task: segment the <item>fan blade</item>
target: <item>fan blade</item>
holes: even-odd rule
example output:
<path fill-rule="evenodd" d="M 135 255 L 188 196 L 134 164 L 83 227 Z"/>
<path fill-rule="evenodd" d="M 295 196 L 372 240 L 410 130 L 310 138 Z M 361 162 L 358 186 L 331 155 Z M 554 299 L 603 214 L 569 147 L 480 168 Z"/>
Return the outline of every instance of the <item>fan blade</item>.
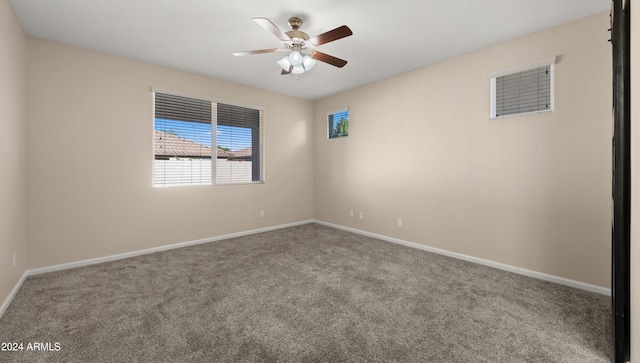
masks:
<path fill-rule="evenodd" d="M 291 65 L 288 71 L 282 70 L 281 75 L 287 75 L 291 74 L 292 70 L 293 70 L 293 66 Z"/>
<path fill-rule="evenodd" d="M 315 59 L 322 62 L 341 68 L 345 66 L 347 63 L 347 61 L 332 56 L 321 52 L 316 51 L 313 57 Z"/>
<path fill-rule="evenodd" d="M 282 49 L 276 48 L 272 48 L 274 49 L 263 49 L 261 50 L 245 51 L 231 53 L 235 56 L 243 56 L 256 54 L 271 53 L 280 51 Z"/>
<path fill-rule="evenodd" d="M 292 39 L 288 36 L 267 18 L 257 17 L 256 17 L 252 19 L 259 25 L 274 35 L 279 39 L 282 41 L 289 41 Z"/>
<path fill-rule="evenodd" d="M 310 42 L 316 46 L 317 46 L 333 41 L 349 36 L 353 34 L 349 27 L 345 25 L 316 36 L 309 39 Z"/>

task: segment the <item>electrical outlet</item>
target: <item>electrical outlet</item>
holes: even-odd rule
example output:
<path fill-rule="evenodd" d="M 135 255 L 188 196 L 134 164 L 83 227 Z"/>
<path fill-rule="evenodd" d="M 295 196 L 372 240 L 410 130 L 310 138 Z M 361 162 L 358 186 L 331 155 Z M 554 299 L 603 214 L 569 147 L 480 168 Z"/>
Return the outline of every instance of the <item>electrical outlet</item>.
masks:
<path fill-rule="evenodd" d="M 260 211 L 260 217 L 263 218 L 264 218 L 265 214 L 265 212 L 264 211 Z"/>
<path fill-rule="evenodd" d="M 350 216 L 352 219 L 355 215 L 353 210 L 351 210 L 350 212 Z"/>
<path fill-rule="evenodd" d="M 400 218 L 398 218 L 397 221 L 397 226 L 402 227 L 403 225 L 403 220 Z"/>
<path fill-rule="evenodd" d="M 16 265 L 16 253 L 13 253 L 12 262 L 14 268 Z"/>
<path fill-rule="evenodd" d="M 359 219 L 364 219 L 364 216 L 363 212 L 359 212 Z"/>

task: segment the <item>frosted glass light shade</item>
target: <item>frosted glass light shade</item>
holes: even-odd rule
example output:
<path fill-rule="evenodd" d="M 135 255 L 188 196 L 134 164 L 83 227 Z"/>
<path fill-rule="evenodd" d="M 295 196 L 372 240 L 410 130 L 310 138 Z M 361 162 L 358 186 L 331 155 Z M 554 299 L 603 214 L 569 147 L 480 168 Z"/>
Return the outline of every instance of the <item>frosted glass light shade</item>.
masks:
<path fill-rule="evenodd" d="M 296 74 L 301 74 L 312 69 L 315 66 L 316 62 L 313 58 L 307 55 L 303 56 L 300 52 L 296 51 L 292 51 L 289 55 L 282 58 L 277 62 L 279 66 L 287 72 L 291 69 L 291 73 Z"/>
<path fill-rule="evenodd" d="M 301 65 L 296 65 L 298 66 L 293 66 L 292 73 L 295 74 L 301 74 L 305 72 L 305 68 Z"/>
<path fill-rule="evenodd" d="M 297 66 L 301 65 L 303 61 L 303 58 L 299 51 L 292 51 L 289 56 L 289 61 L 292 65 Z"/>
<path fill-rule="evenodd" d="M 288 72 L 291 66 L 288 56 L 285 56 L 277 62 L 284 70 Z"/>
<path fill-rule="evenodd" d="M 302 64 L 305 70 L 308 71 L 312 69 L 315 66 L 316 62 L 314 59 L 307 55 L 306 54 L 303 58 Z"/>

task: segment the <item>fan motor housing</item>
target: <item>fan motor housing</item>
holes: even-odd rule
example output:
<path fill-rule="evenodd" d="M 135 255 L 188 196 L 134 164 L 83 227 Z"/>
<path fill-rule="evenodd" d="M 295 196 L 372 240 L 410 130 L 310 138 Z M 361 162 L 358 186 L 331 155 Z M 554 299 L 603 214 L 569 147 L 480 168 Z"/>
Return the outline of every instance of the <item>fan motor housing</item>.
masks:
<path fill-rule="evenodd" d="M 290 18 L 289 18 L 288 22 L 292 30 L 286 32 L 285 34 L 291 38 L 292 39 L 296 38 L 304 40 L 308 40 L 309 36 L 304 32 L 299 30 L 299 29 L 303 23 L 303 22 L 300 18 L 296 17 L 292 17 Z"/>
<path fill-rule="evenodd" d="M 288 32 L 284 33 L 292 39 L 297 38 L 304 40 L 309 40 L 309 36 L 304 32 L 297 30 L 290 30 L 292 31 L 286 31 Z"/>

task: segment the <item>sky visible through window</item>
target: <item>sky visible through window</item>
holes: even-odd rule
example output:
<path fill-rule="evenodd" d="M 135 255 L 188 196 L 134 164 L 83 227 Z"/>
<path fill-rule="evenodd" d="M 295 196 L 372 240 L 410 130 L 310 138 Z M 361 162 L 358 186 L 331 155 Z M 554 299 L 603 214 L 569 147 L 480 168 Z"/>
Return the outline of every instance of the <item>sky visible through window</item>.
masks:
<path fill-rule="evenodd" d="M 348 116 L 349 116 L 348 110 L 340 112 L 338 112 L 332 114 L 333 118 L 333 123 L 332 127 L 335 128 L 337 125 L 341 120 L 341 119 L 345 119 L 348 120 Z"/>
<path fill-rule="evenodd" d="M 195 122 L 179 121 L 155 118 L 155 130 L 173 134 L 190 141 L 205 145 L 211 147 L 212 141 L 211 124 Z M 231 126 L 217 125 L 217 145 L 231 151 L 235 151 L 251 147 L 252 138 L 250 128 L 236 127 Z"/>
<path fill-rule="evenodd" d="M 336 138 L 341 137 L 348 136 L 349 126 L 348 122 L 349 116 L 348 109 L 343 111 L 339 111 L 328 115 L 328 134 L 329 138 Z"/>

